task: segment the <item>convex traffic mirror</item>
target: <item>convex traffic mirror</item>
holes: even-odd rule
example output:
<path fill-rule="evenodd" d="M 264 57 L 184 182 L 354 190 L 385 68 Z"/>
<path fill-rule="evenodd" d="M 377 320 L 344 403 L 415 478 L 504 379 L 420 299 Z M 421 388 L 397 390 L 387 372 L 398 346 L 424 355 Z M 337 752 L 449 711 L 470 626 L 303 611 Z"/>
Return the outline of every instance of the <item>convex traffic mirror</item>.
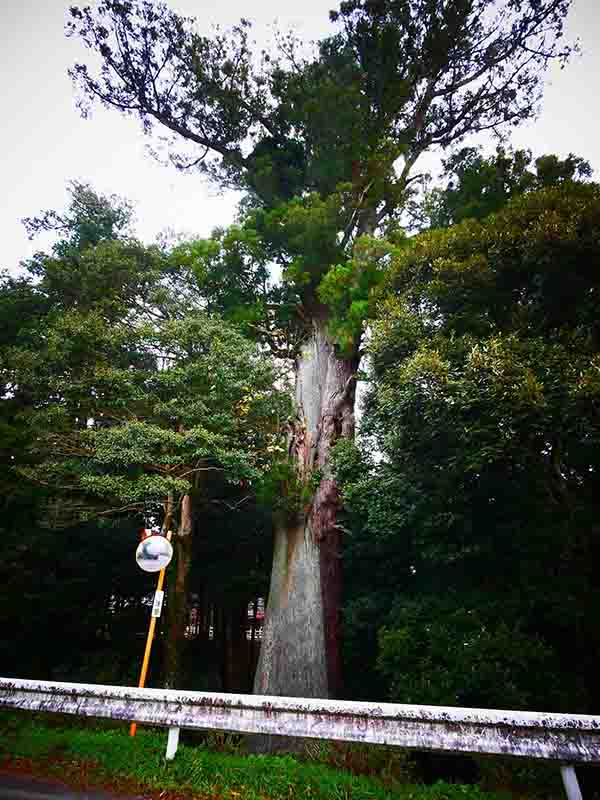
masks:
<path fill-rule="evenodd" d="M 157 572 L 167 567 L 171 560 L 173 555 L 173 548 L 169 541 L 163 536 L 159 534 L 153 534 L 143 539 L 138 546 L 136 552 L 136 562 L 141 569 L 147 572 Z"/>

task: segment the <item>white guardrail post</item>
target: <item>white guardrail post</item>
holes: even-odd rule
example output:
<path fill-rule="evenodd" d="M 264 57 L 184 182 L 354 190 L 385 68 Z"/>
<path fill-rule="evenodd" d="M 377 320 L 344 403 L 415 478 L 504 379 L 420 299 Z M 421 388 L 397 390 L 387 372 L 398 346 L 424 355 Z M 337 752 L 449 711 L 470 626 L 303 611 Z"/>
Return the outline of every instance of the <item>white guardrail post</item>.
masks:
<path fill-rule="evenodd" d="M 171 760 L 174 758 L 178 748 L 180 728 L 178 727 L 169 727 L 168 734 L 167 746 L 166 751 L 166 760 Z"/>
<path fill-rule="evenodd" d="M 166 759 L 175 757 L 181 728 L 227 731 L 381 744 L 406 748 L 462 753 L 506 755 L 557 761 L 561 766 L 561 773 L 568 800 L 582 800 L 574 768 L 575 764 L 600 762 L 600 717 L 596 716 L 395 704 L 197 692 L 0 678 L 0 706 L 31 711 L 44 711 L 137 722 L 169 728 Z"/>
<path fill-rule="evenodd" d="M 574 767 L 571 765 L 563 765 L 561 768 L 561 775 L 566 795 L 568 800 L 583 800 L 581 791 L 579 785 Z"/>

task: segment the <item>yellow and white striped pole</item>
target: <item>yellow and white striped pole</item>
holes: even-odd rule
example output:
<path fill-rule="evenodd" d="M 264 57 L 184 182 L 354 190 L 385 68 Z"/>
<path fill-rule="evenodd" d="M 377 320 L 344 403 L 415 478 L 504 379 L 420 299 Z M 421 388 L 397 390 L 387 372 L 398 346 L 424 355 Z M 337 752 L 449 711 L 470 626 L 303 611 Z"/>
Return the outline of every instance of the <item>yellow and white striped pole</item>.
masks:
<path fill-rule="evenodd" d="M 162 609 L 162 603 L 164 594 L 163 589 L 166 567 L 159 572 L 156 590 L 154 598 L 144 654 L 140 676 L 138 684 L 138 688 L 144 688 L 148 670 L 150 657 L 154 636 L 156 624 L 156 620 L 160 617 Z M 130 737 L 136 736 L 137 724 L 133 721 L 130 727 Z M 168 531 L 166 537 L 170 543 L 172 536 L 172 532 Z"/>

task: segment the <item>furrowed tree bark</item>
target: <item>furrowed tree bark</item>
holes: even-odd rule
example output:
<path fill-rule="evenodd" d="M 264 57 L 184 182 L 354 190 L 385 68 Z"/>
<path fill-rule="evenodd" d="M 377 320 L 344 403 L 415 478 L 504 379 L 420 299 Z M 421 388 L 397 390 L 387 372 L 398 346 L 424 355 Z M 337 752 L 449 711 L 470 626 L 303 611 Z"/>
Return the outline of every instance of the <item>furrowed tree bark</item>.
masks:
<path fill-rule="evenodd" d="M 190 495 L 185 495 L 181 501 L 180 519 L 178 531 L 173 543 L 175 553 L 175 574 L 172 578 L 168 590 L 167 618 L 168 626 L 165 647 L 165 688 L 181 688 L 183 654 L 185 646 L 185 631 L 188 621 L 188 579 L 191 561 L 191 553 L 193 525 L 193 510 L 192 499 Z"/>
<path fill-rule="evenodd" d="M 295 461 L 300 480 L 311 492 L 299 509 L 286 516 L 282 514 L 276 525 L 272 574 L 261 649 L 254 684 L 254 693 L 267 695 L 333 697 L 341 690 L 340 632 L 339 615 L 342 587 L 340 534 L 336 521 L 339 505 L 339 493 L 329 465 L 331 448 L 340 437 L 352 438 L 354 434 L 355 385 L 358 356 L 340 357 L 327 333 L 327 316 L 322 312 L 313 319 L 310 334 L 296 362 L 296 419 L 290 435 L 290 453 Z M 290 741 L 278 741 L 279 737 L 261 737 L 261 746 L 252 745 L 254 750 L 297 749 Z"/>

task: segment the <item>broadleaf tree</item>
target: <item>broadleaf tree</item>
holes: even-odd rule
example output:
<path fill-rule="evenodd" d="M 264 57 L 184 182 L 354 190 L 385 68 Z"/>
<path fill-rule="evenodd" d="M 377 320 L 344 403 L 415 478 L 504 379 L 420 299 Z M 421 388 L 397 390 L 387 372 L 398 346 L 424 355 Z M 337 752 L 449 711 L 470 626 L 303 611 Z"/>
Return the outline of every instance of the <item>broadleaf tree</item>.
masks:
<path fill-rule="evenodd" d="M 52 484 L 58 494 L 68 491 L 83 498 L 97 498 L 109 510 L 158 514 L 165 529 L 176 529 L 173 543 L 177 558 L 169 593 L 167 643 L 167 685 L 176 686 L 188 617 L 187 605 L 194 530 L 202 527 L 197 508 L 208 501 L 220 482 L 248 488 L 241 495 L 250 495 L 279 446 L 279 421 L 289 413 L 286 393 L 275 388 L 277 375 L 270 360 L 258 352 L 256 346 L 220 320 L 189 312 L 184 319 L 119 331 L 130 349 L 135 342 L 139 351 L 152 353 L 161 364 L 111 366 L 97 347 L 91 372 L 74 376 L 67 364 L 54 362 L 51 353 L 41 347 L 39 356 L 59 375 L 62 386 L 74 380 L 94 397 L 97 416 L 88 418 L 86 426 L 74 427 L 60 417 L 71 415 L 67 404 L 32 413 L 33 424 L 39 431 L 36 449 L 42 460 L 24 473 Z M 114 323 L 110 331 L 91 325 L 90 314 L 80 322 L 98 341 L 116 335 Z M 68 397 L 68 390 L 56 389 L 59 397 Z"/>
<path fill-rule="evenodd" d="M 6 422 L 2 445 L 12 463 L 12 475 L 26 477 L 43 490 L 57 528 L 86 519 L 151 516 L 176 533 L 173 540 L 177 558 L 168 604 L 167 681 L 175 685 L 187 620 L 188 578 L 192 553 L 192 539 L 200 507 L 228 493 L 234 503 L 252 501 L 264 472 L 280 448 L 280 421 L 289 415 L 287 383 L 268 354 L 217 315 L 203 308 L 184 269 L 175 270 L 166 253 L 156 247 L 145 247 L 131 238 L 119 239 L 103 225 L 96 226 L 96 207 L 111 208 L 87 186 L 73 185 L 71 206 L 65 215 L 48 212 L 42 219 L 67 220 L 52 255 L 38 253 L 24 266 L 38 280 L 8 279 L 1 286 L 0 298 L 10 324 L 2 343 L 0 368 L 4 389 L 0 410 Z M 83 191 L 87 213 L 75 214 Z"/>
<path fill-rule="evenodd" d="M 253 53 L 246 19 L 228 33 L 202 34 L 194 23 L 163 5 L 145 0 L 102 0 L 94 7 L 71 7 L 68 31 L 92 51 L 89 63 L 77 63 L 72 70 L 84 112 L 95 102 L 140 119 L 149 136 L 155 127 L 170 136 L 169 155 L 177 167 L 196 169 L 222 186 L 244 190 L 241 226 L 261 244 L 264 259 L 280 266 L 285 292 L 256 291 L 265 315 L 250 322 L 267 342 L 289 341 L 296 377 L 296 411 L 289 423 L 288 452 L 304 502 L 294 503 L 278 520 L 269 604 L 255 690 L 265 694 L 331 696 L 341 692 L 339 609 L 341 593 L 341 533 L 337 523 L 339 492 L 330 467 L 330 448 L 340 438 L 353 438 L 356 378 L 367 303 L 360 291 L 368 292 L 372 281 L 360 282 L 366 236 L 375 237 L 396 226 L 417 177 L 415 168 L 421 155 L 433 147 L 447 147 L 471 134 L 518 124 L 535 114 L 541 97 L 543 72 L 551 61 L 566 61 L 572 49 L 560 41 L 571 0 L 348 0 L 330 15 L 333 30 L 308 55 L 293 36 L 282 36 L 274 53 Z M 331 307 L 333 272 L 347 283 L 346 301 Z M 216 260 L 221 268 L 229 256 L 226 242 L 220 242 Z M 349 312 L 355 319 L 349 327 L 338 317 Z M 381 272 L 386 257 L 376 259 Z"/>
<path fill-rule="evenodd" d="M 503 208 L 511 198 L 529 192 L 564 183 L 589 179 L 592 173 L 590 164 L 582 158 L 570 153 L 564 160 L 553 154 L 539 156 L 534 160 L 530 150 L 512 150 L 499 146 L 493 155 L 486 157 L 479 148 L 463 147 L 450 154 L 443 162 L 443 179 L 446 185 L 426 192 L 424 198 L 413 202 L 415 227 L 426 228 L 448 227 L 469 218 L 481 219 Z"/>
<path fill-rule="evenodd" d="M 485 706 L 547 707 L 591 713 L 598 703 L 595 657 L 598 645 L 596 626 L 600 589 L 593 567 L 600 543 L 595 507 L 598 480 L 599 336 L 597 314 L 600 199 L 599 185 L 557 181 L 558 185 L 513 198 L 503 210 L 481 221 L 469 219 L 450 228 L 425 232 L 395 249 L 370 340 L 372 382 L 362 430 L 373 438 L 362 454 L 349 447 L 337 449 L 337 465 L 349 515 L 345 522 L 354 532 L 350 562 L 354 593 L 347 606 L 354 658 L 379 650 L 379 675 L 363 674 L 355 686 L 362 693 L 371 681 L 395 701 Z M 379 577 L 376 593 L 363 570 L 366 562 Z M 369 455 L 379 450 L 377 464 Z"/>

